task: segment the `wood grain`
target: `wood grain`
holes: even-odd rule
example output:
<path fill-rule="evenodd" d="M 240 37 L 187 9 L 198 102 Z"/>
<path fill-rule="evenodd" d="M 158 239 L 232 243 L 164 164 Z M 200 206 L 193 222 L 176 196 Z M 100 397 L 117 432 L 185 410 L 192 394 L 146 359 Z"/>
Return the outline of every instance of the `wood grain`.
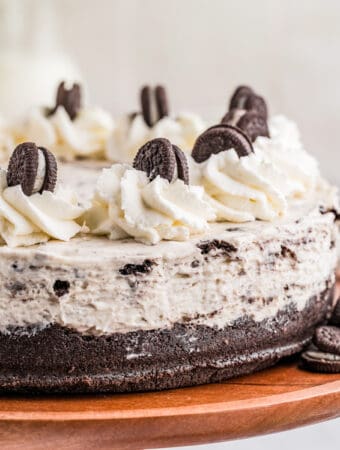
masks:
<path fill-rule="evenodd" d="M 18 449 L 68 449 L 72 450 L 113 449 L 137 449 L 206 443 L 246 437 L 283 430 L 340 416 L 340 375 L 314 374 L 300 370 L 294 360 L 259 373 L 218 384 L 153 393 L 119 395 L 35 398 L 12 397 L 0 398 L 0 447 L 7 450 Z"/>

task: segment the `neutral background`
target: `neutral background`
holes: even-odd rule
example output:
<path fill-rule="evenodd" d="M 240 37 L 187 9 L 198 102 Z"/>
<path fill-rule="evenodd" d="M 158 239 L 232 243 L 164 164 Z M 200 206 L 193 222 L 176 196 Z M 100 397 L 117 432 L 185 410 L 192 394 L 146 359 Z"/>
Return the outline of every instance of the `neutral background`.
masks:
<path fill-rule="evenodd" d="M 197 111 L 212 120 L 219 119 L 224 112 L 230 93 L 239 83 L 248 83 L 266 98 L 273 113 L 282 112 L 298 122 L 307 148 L 320 159 L 322 170 L 333 181 L 340 184 L 339 168 L 340 152 L 339 112 L 340 108 L 340 2 L 336 0 L 129 0 L 0 0 L 0 20 L 6 15 L 5 27 L 0 28 L 0 107 L 17 109 L 30 100 L 25 93 L 38 101 L 44 90 L 52 95 L 48 82 L 65 69 L 67 73 L 78 73 L 86 83 L 89 101 L 105 107 L 117 115 L 138 108 L 138 91 L 141 84 L 162 82 L 168 86 L 172 111 L 189 110 Z M 199 447 L 203 449 L 264 450 L 278 448 L 339 449 L 339 420 L 285 433 L 243 441 Z M 17 93 L 16 104 L 10 96 L 15 90 L 7 87 L 12 83 Z M 29 83 L 29 76 L 42 82 L 36 86 Z M 34 64 L 33 50 L 39 53 L 39 64 Z M 17 54 L 13 65 L 10 52 Z M 24 30 L 22 36 L 16 35 L 19 28 Z M 49 64 L 41 62 L 41 54 Z M 58 63 L 60 55 L 65 59 Z"/>
<path fill-rule="evenodd" d="M 193 109 L 218 119 L 225 110 L 227 98 L 238 83 L 249 83 L 265 96 L 272 112 L 283 112 L 296 120 L 300 125 L 306 146 L 321 159 L 322 168 L 332 180 L 339 181 L 340 143 L 339 121 L 340 99 L 340 2 L 335 0 L 147 0 L 60 0 L 56 2 L 62 15 L 61 25 L 63 41 L 69 51 L 76 59 L 88 82 L 92 99 L 117 113 L 137 108 L 138 87 L 144 82 L 165 82 L 171 95 L 172 110 Z"/>

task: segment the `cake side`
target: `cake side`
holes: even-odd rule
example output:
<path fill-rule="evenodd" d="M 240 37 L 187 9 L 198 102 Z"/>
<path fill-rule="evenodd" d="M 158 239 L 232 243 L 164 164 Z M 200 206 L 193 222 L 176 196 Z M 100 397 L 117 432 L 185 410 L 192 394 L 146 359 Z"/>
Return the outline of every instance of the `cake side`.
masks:
<path fill-rule="evenodd" d="M 128 241 L 110 242 L 103 238 L 77 238 L 69 244 L 53 241 L 29 249 L 19 248 L 15 249 L 1 248 L 1 279 L 6 279 L 1 314 L 0 353 L 0 387 L 1 391 L 37 392 L 124 392 L 172 388 L 225 380 L 230 377 L 252 372 L 273 364 L 281 358 L 298 352 L 309 342 L 317 325 L 324 322 L 331 309 L 335 276 L 337 234 L 333 214 L 298 208 L 288 220 L 267 224 L 257 222 L 240 226 L 216 224 L 209 233 L 186 242 L 163 242 L 154 247 Z"/>
<path fill-rule="evenodd" d="M 303 310 L 299 311 L 292 306 L 280 311 L 273 317 L 257 322 L 247 316 L 222 329 L 201 325 L 178 323 L 169 329 L 117 333 L 107 336 L 89 336 L 54 324 L 32 335 L 25 328 L 14 334 L 0 334 L 0 356 L 1 360 L 0 383 L 0 391 L 48 393 L 103 392 L 127 392 L 168 389 L 222 381 L 235 376 L 251 373 L 274 364 L 281 358 L 301 351 L 311 340 L 315 327 L 324 321 L 330 310 L 333 299 L 333 287 L 328 280 L 326 289 L 311 298 Z"/>
<path fill-rule="evenodd" d="M 214 225 L 210 232 L 186 242 L 163 242 L 155 246 L 148 246 L 132 241 L 108 241 L 104 238 L 77 238 L 68 243 L 53 241 L 29 249 L 0 247 L 0 277 L 3 281 L 0 323 L 0 331 L 26 326 L 40 329 L 53 323 L 85 333 L 97 335 L 141 330 L 171 328 L 175 323 L 186 322 L 223 328 L 247 314 L 257 322 L 272 316 L 292 303 L 298 310 L 302 310 L 310 298 L 326 288 L 326 281 L 334 279 L 337 232 L 332 213 L 322 214 L 314 209 L 305 217 L 306 210 L 300 210 L 288 220 L 267 224 L 256 222 L 235 227 L 219 224 Z"/>

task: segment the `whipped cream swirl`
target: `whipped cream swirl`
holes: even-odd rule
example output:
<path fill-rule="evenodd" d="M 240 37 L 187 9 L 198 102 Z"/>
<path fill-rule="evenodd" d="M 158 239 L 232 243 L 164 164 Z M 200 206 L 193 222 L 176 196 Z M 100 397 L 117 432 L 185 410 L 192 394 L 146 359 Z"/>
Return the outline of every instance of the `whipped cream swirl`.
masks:
<path fill-rule="evenodd" d="M 285 178 L 282 173 L 278 172 L 271 163 L 265 161 L 260 154 L 254 153 L 240 158 L 234 149 L 231 149 L 212 156 L 205 162 L 200 164 L 201 174 L 201 183 L 204 187 L 210 204 L 214 209 L 218 220 L 222 221 L 241 222 L 251 221 L 258 219 L 270 221 L 285 214 L 287 206 L 285 195 L 287 188 Z"/>
<path fill-rule="evenodd" d="M 271 162 L 275 168 L 284 174 L 287 179 L 289 192 L 287 193 L 289 197 L 301 198 L 307 196 L 313 192 L 320 178 L 320 175 L 317 160 L 306 151 L 303 147 L 297 125 L 282 115 L 278 115 L 269 119 L 270 138 L 262 137 L 258 137 L 253 145 L 255 150 L 263 153 L 264 158 Z"/>
<path fill-rule="evenodd" d="M 63 106 L 59 106 L 54 114 L 47 117 L 43 108 L 31 110 L 22 127 L 22 141 L 29 140 L 37 142 L 41 145 L 49 148 L 57 155 L 67 160 L 71 160 L 77 157 L 103 158 L 105 153 L 106 143 L 113 129 L 113 119 L 108 113 L 99 108 L 85 108 L 81 109 L 74 120 L 72 121 Z"/>
<path fill-rule="evenodd" d="M 3 242 L 11 247 L 24 246 L 28 246 L 45 242 L 52 238 L 60 240 L 67 241 L 81 230 L 81 226 L 76 223 L 76 219 L 80 217 L 84 210 L 78 206 L 76 199 L 71 192 L 59 188 L 55 193 L 45 190 L 42 194 L 38 193 L 28 196 L 24 194 L 20 185 L 8 187 L 6 177 L 6 171 L 0 168 L 0 236 Z"/>
<path fill-rule="evenodd" d="M 202 119 L 197 115 L 190 113 L 181 113 L 175 119 L 167 116 L 158 121 L 153 127 L 149 128 L 145 122 L 142 115 L 138 114 L 133 118 L 130 116 L 125 116 L 118 120 L 111 137 L 108 141 L 106 155 L 108 159 L 114 162 L 125 163 L 131 163 L 140 147 L 150 140 L 156 138 L 167 138 L 175 145 L 179 146 L 183 151 L 190 152 L 198 135 L 204 131 L 206 125 Z"/>
<path fill-rule="evenodd" d="M 84 215 L 85 222 L 93 234 L 108 235 L 111 240 L 133 237 L 137 240 L 149 244 L 155 244 L 161 240 L 186 240 L 193 234 L 205 232 L 208 228 L 207 221 L 215 219 L 215 215 L 212 209 L 204 199 L 204 191 L 202 187 L 185 185 L 183 181 L 178 179 L 170 183 L 158 176 L 151 183 L 144 172 L 136 170 L 126 164 L 116 164 L 108 169 L 103 169 L 102 173 L 98 180 L 94 197 L 92 201 L 92 206 Z"/>

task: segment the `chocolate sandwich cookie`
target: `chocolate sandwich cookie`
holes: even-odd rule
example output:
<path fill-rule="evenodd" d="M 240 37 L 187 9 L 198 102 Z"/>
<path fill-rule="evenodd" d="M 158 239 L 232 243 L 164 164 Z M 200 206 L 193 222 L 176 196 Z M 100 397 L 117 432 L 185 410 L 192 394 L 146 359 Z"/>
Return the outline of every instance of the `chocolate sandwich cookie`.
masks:
<path fill-rule="evenodd" d="M 253 95 L 254 93 L 253 89 L 248 86 L 240 85 L 242 86 L 237 87 L 232 96 L 230 100 L 229 106 L 229 110 L 234 109 L 245 109 L 245 104 L 249 96 Z"/>
<path fill-rule="evenodd" d="M 263 97 L 254 94 L 248 96 L 245 102 L 244 107 L 247 111 L 253 111 L 265 119 L 267 119 L 268 115 L 268 111 L 266 103 Z"/>
<path fill-rule="evenodd" d="M 339 297 L 336 304 L 329 322 L 331 323 L 329 324 L 335 325 L 340 327 L 340 297 Z"/>
<path fill-rule="evenodd" d="M 195 161 L 199 163 L 206 161 L 212 154 L 217 154 L 223 151 L 226 151 L 233 148 L 237 153 L 239 157 L 247 156 L 254 151 L 250 140 L 246 134 L 240 129 L 231 125 L 225 124 L 219 124 L 209 128 L 198 137 L 194 145 L 192 152 L 192 156 Z"/>
<path fill-rule="evenodd" d="M 335 354 L 340 356 L 340 328 L 333 326 L 319 326 L 316 330 L 313 341 L 317 348 L 325 352 Z"/>
<path fill-rule="evenodd" d="M 168 139 L 164 138 L 157 138 L 148 142 L 140 148 L 133 162 L 133 167 L 138 170 L 144 171 L 152 182 L 158 175 L 170 182 L 174 180 L 176 177 L 183 180 L 187 185 L 189 182 L 189 170 L 187 160 L 185 154 L 176 146 L 172 145 Z"/>
<path fill-rule="evenodd" d="M 258 136 L 269 137 L 269 132 L 267 123 L 266 119 L 255 111 L 248 111 L 234 108 L 226 113 L 220 122 L 223 124 L 229 124 L 235 126 L 239 128 L 245 132 L 252 142 L 254 142 Z"/>
<path fill-rule="evenodd" d="M 249 111 L 242 115 L 239 119 L 236 126 L 243 130 L 253 143 L 258 136 L 269 137 L 269 132 L 266 119 L 261 115 L 254 111 Z"/>
<path fill-rule="evenodd" d="M 63 106 L 72 121 L 75 119 L 81 107 L 81 89 L 79 84 L 74 83 L 70 89 L 65 88 L 65 83 L 64 81 L 59 84 L 57 91 L 56 102 L 55 107 L 49 112 L 49 116 L 50 115 L 54 114 L 59 106 Z"/>
<path fill-rule="evenodd" d="M 147 85 L 141 89 L 141 96 L 140 94 L 142 112 L 145 123 L 151 128 L 153 126 L 161 119 L 169 114 L 169 110 L 167 96 L 165 87 L 161 85 L 156 86 L 156 88 L 153 88 Z"/>
<path fill-rule="evenodd" d="M 314 372 L 329 373 L 340 373 L 340 356 L 329 353 L 322 352 L 317 350 L 310 350 L 303 352 L 301 356 L 302 362 L 303 367 Z"/>
<path fill-rule="evenodd" d="M 231 98 L 229 105 L 229 111 L 233 109 L 243 109 L 247 111 L 253 111 L 255 112 L 267 120 L 268 115 L 268 111 L 266 103 L 264 99 L 260 96 L 255 93 L 253 89 L 247 86 L 239 86 L 235 91 Z"/>
<path fill-rule="evenodd" d="M 7 183 L 9 187 L 12 186 L 21 185 L 23 191 L 25 195 L 29 196 L 37 192 L 41 193 L 44 191 L 54 191 L 57 179 L 57 163 L 53 154 L 48 150 L 42 147 L 37 147 L 33 142 L 28 142 L 18 145 L 12 154 L 9 162 L 7 174 Z M 41 157 L 43 157 L 44 167 L 43 177 L 39 172 L 39 165 L 41 162 Z"/>

